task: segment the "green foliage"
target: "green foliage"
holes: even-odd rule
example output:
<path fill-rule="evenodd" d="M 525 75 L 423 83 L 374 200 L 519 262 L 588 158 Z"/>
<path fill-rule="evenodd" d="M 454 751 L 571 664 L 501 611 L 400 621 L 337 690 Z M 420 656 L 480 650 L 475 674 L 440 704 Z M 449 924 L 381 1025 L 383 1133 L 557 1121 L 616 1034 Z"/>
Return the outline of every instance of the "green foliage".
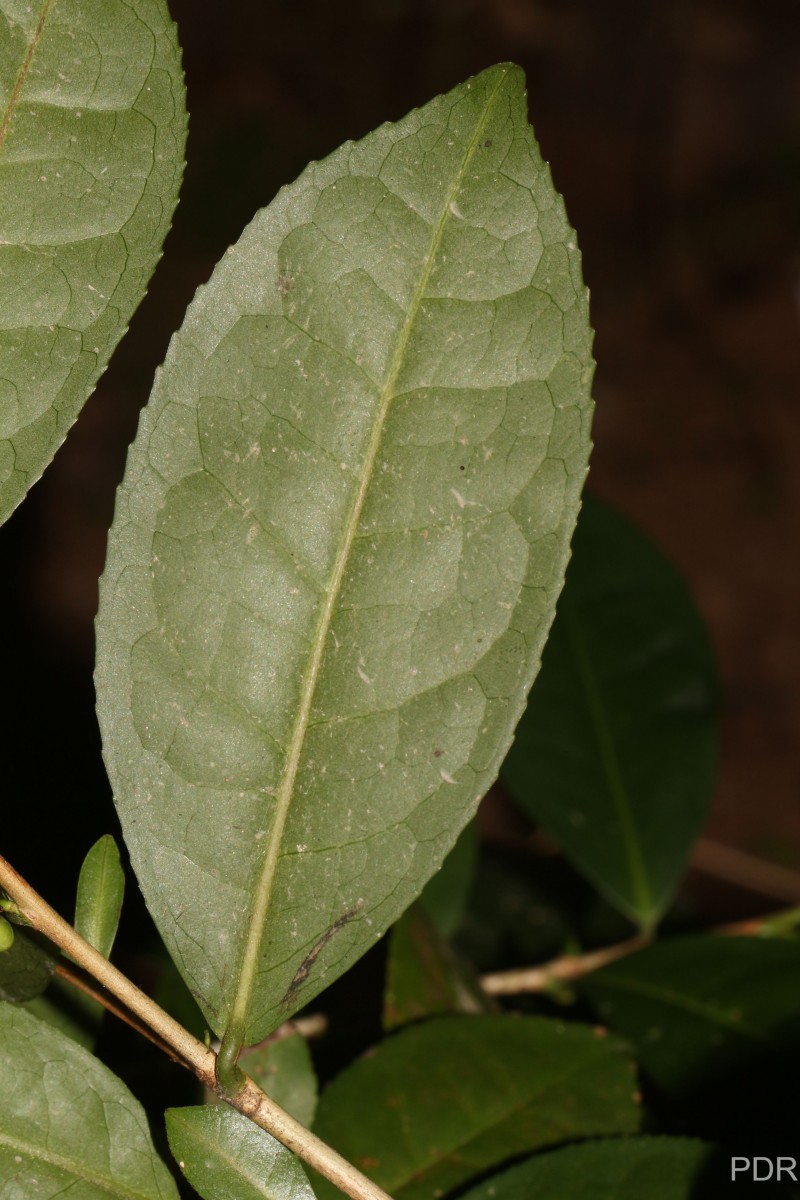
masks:
<path fill-rule="evenodd" d="M 117 931 L 124 894 L 125 880 L 116 843 L 111 835 L 103 835 L 89 851 L 83 863 L 79 877 L 75 916 L 75 928 L 90 944 L 107 958 L 110 954 Z"/>
<path fill-rule="evenodd" d="M 201 1106 L 167 1110 L 166 1121 L 170 1147 L 181 1169 L 203 1200 L 314 1200 L 314 1194 L 297 1159 L 277 1141 L 236 1111 L 217 1107 Z"/>
<path fill-rule="evenodd" d="M 467 905 L 477 867 L 478 855 L 478 840 L 474 821 L 470 822 L 462 831 L 438 872 L 428 882 L 420 895 L 420 902 L 443 938 L 452 937 L 458 928 Z"/>
<path fill-rule="evenodd" d="M 0 955 L 0 1001 L 16 1003 L 27 1001 L 41 994 L 50 983 L 55 964 L 53 957 L 49 954 L 22 929 L 14 929 L 4 918 L 0 919 L 11 931 L 11 939 Z"/>
<path fill-rule="evenodd" d="M 696 1125 L 716 1136 L 735 1130 L 752 1136 L 756 1130 L 773 1134 L 780 1128 L 789 1134 L 794 1121 L 794 1098 L 800 1062 L 800 942 L 782 939 L 693 937 L 669 940 L 609 966 L 583 980 L 582 990 L 610 1026 L 630 1040 L 646 1075 L 685 1109 L 691 1109 Z"/>
<path fill-rule="evenodd" d="M 0 0 L 0 517 L 5 519 L 48 465 L 92 389 L 143 296 L 171 221 L 182 173 L 186 120 L 184 93 L 176 35 L 163 0 L 38 0 L 36 5 Z"/>
<path fill-rule="evenodd" d="M 626 914 L 647 929 L 659 919 L 671 899 L 712 797 L 715 763 L 714 710 L 715 680 L 708 638 L 683 580 L 663 555 L 639 530 L 596 500 L 585 504 L 573 541 L 573 556 L 540 673 L 502 774 L 514 798 L 555 837 L 564 853 Z"/>
<path fill-rule="evenodd" d="M 98 623 L 98 707 L 107 763 L 131 859 L 156 924 L 214 1030 L 238 1045 L 264 1037 L 362 955 L 396 919 L 439 865 L 499 769 L 536 668 L 561 583 L 588 452 L 590 335 L 575 241 L 531 133 L 520 71 L 498 66 L 310 168 L 254 220 L 197 297 L 173 342 L 129 457 L 110 538 Z"/>
<path fill-rule="evenodd" d="M 383 1186 L 397 1200 L 432 1200 L 508 1158 L 574 1138 L 636 1131 L 639 1121 L 633 1064 L 623 1044 L 613 1037 L 600 1037 L 589 1028 L 536 1018 L 478 1016 L 437 1018 L 402 1030 L 343 1072 L 322 1094 L 314 1131 Z M 320 1200 L 335 1200 L 332 1186 L 321 1179 L 316 1186 Z"/>
<path fill-rule="evenodd" d="M 383 1022 L 386 1030 L 428 1016 L 446 1013 L 477 1013 L 493 1011 L 493 1006 L 470 966 L 438 932 L 420 901 L 410 906 L 392 929 L 389 940 Z"/>
<path fill-rule="evenodd" d="M 401 1200 L 703 1200 L 717 1185 L 713 1147 L 677 1136 L 637 1137 L 639 1129 L 790 1139 L 800 1058 L 800 941 L 706 937 L 668 939 L 564 986 L 533 972 L 546 997 L 493 1002 L 477 971 L 525 965 L 625 936 L 628 918 L 650 931 L 669 906 L 707 806 L 714 775 L 714 674 L 706 634 L 682 580 L 644 535 L 597 502 L 586 503 L 539 680 L 527 701 L 560 593 L 589 453 L 591 334 L 576 242 L 529 126 L 521 71 L 497 66 L 307 169 L 254 219 L 195 298 L 159 372 L 119 492 L 98 616 L 98 702 L 106 759 L 132 865 L 165 944 L 143 967 L 160 1002 L 208 1045 L 220 1035 L 217 1090 L 249 1113 L 233 1069 L 237 1061 L 268 1097 Z M 0 517 L 8 514 L 56 451 L 145 290 L 176 202 L 185 126 L 178 48 L 163 0 L 0 0 L 0 474 Z M 152 1145 L 145 1113 L 123 1083 L 87 1050 L 99 1029 L 100 1006 L 68 992 L 64 970 L 29 931 L 10 873 L 0 919 L 0 1196 L 23 1200 L 177 1200 L 178 1187 Z M 213 1200 L 335 1200 L 334 1184 L 315 1175 L 314 1191 L 295 1155 L 209 1091 L 206 1105 L 168 1109 L 165 1126 L 182 1192 Z M 102 955 L 96 976 L 114 991 L 109 957 L 119 924 L 125 881 L 115 840 L 105 835 L 89 851 L 78 879 L 75 930 Z M 390 927 L 380 1031 L 380 951 L 322 999 L 328 1031 L 317 1052 L 286 1021 L 368 952 Z M 501 787 L 558 842 L 564 856 L 531 858 L 525 829 L 507 834 Z M 485 826 L 515 845 L 487 850 L 471 817 L 498 773 L 525 709 Z M 157 1078 L 158 1120 L 173 1083 Z M 770 927 L 791 934 L 797 914 Z M 214 1070 L 194 1066 L 210 1090 Z"/>
<path fill-rule="evenodd" d="M 708 1179 L 712 1156 L 710 1147 L 699 1142 L 675 1138 L 640 1137 L 600 1141 L 566 1148 L 534 1158 L 492 1178 L 466 1194 L 464 1200 L 613 1200 L 685 1200 L 692 1196 L 711 1195 L 698 1189 L 700 1184 L 712 1182 Z M 729 1182 L 729 1173 L 722 1177 Z"/>
<path fill-rule="evenodd" d="M 0 1077 L 3 1085 L 0 1109 L 0 1194 L 51 1200 L 68 1193 L 80 1200 L 108 1200 L 109 1195 L 124 1200 L 177 1200 L 178 1195 L 170 1174 L 154 1150 L 143 1109 L 121 1082 L 92 1055 L 55 1029 L 16 1006 L 0 1002 Z"/>

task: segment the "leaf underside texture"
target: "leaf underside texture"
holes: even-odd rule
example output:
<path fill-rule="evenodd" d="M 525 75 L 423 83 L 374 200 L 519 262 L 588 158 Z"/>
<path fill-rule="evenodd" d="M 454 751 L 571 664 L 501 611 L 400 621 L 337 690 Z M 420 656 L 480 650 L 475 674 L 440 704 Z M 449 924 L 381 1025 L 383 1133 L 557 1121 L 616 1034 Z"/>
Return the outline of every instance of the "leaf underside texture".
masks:
<path fill-rule="evenodd" d="M 54 1028 L 16 1006 L 0 1003 L 0 1077 L 3 1082 L 0 1109 L 0 1195 L 17 1200 L 55 1200 L 68 1195 L 76 1200 L 179 1200 L 175 1184 L 154 1148 L 143 1108 L 118 1078 L 87 1051 Z"/>
<path fill-rule="evenodd" d="M 182 173 L 186 118 L 180 56 L 175 31 L 164 0 L 0 0 L 0 521 L 8 516 L 47 466 L 91 392 L 146 290 L 174 211 Z"/>
<path fill-rule="evenodd" d="M 523 77 L 517 68 L 500 65 L 308 169 L 253 221 L 198 295 L 173 342 L 130 455 L 113 527 L 98 619 L 98 702 L 107 762 L 133 863 L 153 917 L 214 1030 L 256 1042 L 352 964 L 394 921 L 435 871 L 499 769 L 532 681 L 561 583 L 589 450 L 590 329 L 575 240 L 528 125 Z"/>

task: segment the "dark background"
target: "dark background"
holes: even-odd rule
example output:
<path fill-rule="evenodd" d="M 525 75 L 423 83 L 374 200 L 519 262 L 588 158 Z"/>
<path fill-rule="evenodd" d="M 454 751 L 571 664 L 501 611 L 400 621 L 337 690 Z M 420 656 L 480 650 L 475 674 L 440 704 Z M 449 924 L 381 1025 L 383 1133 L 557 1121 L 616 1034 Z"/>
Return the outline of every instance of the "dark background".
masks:
<path fill-rule="evenodd" d="M 165 255 L 129 335 L 53 465 L 0 535 L 7 714 L 4 720 L 3 852 L 50 898 L 69 912 L 82 854 L 102 831 L 118 832 L 99 753 L 91 679 L 96 586 L 124 457 L 156 368 L 193 292 L 254 213 L 305 165 L 499 60 L 516 60 L 527 70 L 532 122 L 580 240 L 597 333 L 596 422 L 590 486 L 653 533 L 687 575 L 712 632 L 723 682 L 721 773 L 714 809 L 688 885 L 693 902 L 713 920 L 800 899 L 800 653 L 798 529 L 800 525 L 800 14 L 796 0 L 356 0 L 341 5 L 324 0 L 172 0 L 184 50 L 191 118 L 185 186 Z M 750 858 L 730 857 L 727 846 L 772 864 L 762 878 Z"/>

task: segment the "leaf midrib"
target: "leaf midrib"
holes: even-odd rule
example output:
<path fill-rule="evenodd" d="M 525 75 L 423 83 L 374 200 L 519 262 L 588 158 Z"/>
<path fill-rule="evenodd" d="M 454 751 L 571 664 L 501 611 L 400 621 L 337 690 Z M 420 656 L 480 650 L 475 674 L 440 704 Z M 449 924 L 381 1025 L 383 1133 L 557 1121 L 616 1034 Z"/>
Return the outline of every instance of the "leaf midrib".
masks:
<path fill-rule="evenodd" d="M 255 892 L 255 900 L 240 962 L 237 988 L 224 1041 L 243 1044 L 259 954 L 285 827 L 288 816 L 330 625 L 339 597 L 350 553 L 373 474 L 387 416 L 408 345 L 447 223 L 451 216 L 451 208 L 498 95 L 508 76 L 506 69 L 487 100 L 483 115 L 479 121 L 453 184 L 447 195 L 413 296 L 389 366 L 371 438 L 365 455 L 360 484 L 353 503 L 314 638 L 301 694 L 301 701 L 276 802 L 275 818 Z"/>
<path fill-rule="evenodd" d="M 47 1152 L 37 1146 L 6 1134 L 0 1131 L 0 1146 L 4 1146 L 16 1153 L 47 1164 L 72 1175 L 77 1179 L 86 1181 L 119 1200 L 153 1200 L 154 1193 L 145 1193 L 117 1183 L 89 1170 L 83 1165 L 52 1152 Z"/>
<path fill-rule="evenodd" d="M 19 71 L 0 125 L 0 155 L 2 153 L 11 123 L 44 29 L 45 24 L 50 13 L 57 0 L 45 0 L 40 16 Z"/>

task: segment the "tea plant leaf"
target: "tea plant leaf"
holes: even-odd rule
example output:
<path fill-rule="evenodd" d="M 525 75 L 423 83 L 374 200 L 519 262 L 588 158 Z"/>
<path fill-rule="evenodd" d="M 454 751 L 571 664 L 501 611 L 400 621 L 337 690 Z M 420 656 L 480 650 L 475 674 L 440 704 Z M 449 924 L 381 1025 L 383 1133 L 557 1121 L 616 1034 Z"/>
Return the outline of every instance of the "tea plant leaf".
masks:
<path fill-rule="evenodd" d="M 567 858 L 619 909 L 644 928 L 651 928 L 667 907 L 708 808 L 715 776 L 715 673 L 707 634 L 682 578 L 648 537 L 612 510 L 593 500 L 586 502 L 573 539 L 573 556 L 540 673 L 503 770 L 504 782 L 520 805 L 555 837 Z"/>
<path fill-rule="evenodd" d="M 259 1040 L 354 962 L 392 924 L 437 868 L 499 769 L 533 676 L 560 586 L 588 455 L 590 335 L 576 243 L 528 125 L 520 70 L 502 65 L 311 167 L 254 220 L 197 297 L 172 344 L 131 453 L 111 536 L 98 625 L 98 699 L 107 763 L 133 864 L 158 928 L 226 1049 Z"/>
<path fill-rule="evenodd" d="M 410 906 L 395 925 L 390 934 L 384 1001 L 383 1024 L 388 1029 L 428 1016 L 450 1012 L 475 1014 L 493 1011 L 496 1006 L 484 991 L 471 968 L 439 934 L 419 900 Z"/>
<path fill-rule="evenodd" d="M 21 928 L 12 928 L 13 941 L 0 955 L 0 1001 L 19 1003 L 30 1000 L 45 991 L 51 981 L 55 965 L 55 959 L 43 949 Z"/>
<path fill-rule="evenodd" d="M 95 384 L 145 292 L 174 212 L 182 171 L 186 121 L 183 82 L 175 30 L 163 0 L 38 0 L 34 3 L 0 0 L 0 521 L 7 517 L 46 468 Z"/>
<path fill-rule="evenodd" d="M 492 1177 L 464 1195 L 463 1200 L 555 1200 L 662 1200 L 688 1200 L 713 1193 L 697 1189 L 711 1182 L 709 1174 L 713 1167 L 713 1148 L 699 1141 L 665 1137 L 618 1138 L 572 1146 L 539 1156 Z M 730 1183 L 730 1165 L 726 1161 L 725 1183 Z M 716 1173 L 713 1181 L 722 1182 Z"/>
<path fill-rule="evenodd" d="M 122 1083 L 101 1063 L 72 1040 L 20 1008 L 0 1002 L 0 1076 L 3 1082 L 0 1109 L 0 1195 L 51 1200 L 67 1194 L 85 1200 L 179 1200 L 175 1184 L 153 1147 L 143 1109 Z"/>
<path fill-rule="evenodd" d="M 167 1110 L 166 1121 L 170 1147 L 184 1174 L 203 1200 L 315 1200 L 313 1191 L 298 1160 L 277 1141 L 243 1115 L 231 1109 L 213 1106 L 200 1106 Z"/>
<path fill-rule="evenodd" d="M 782 1124 L 796 1121 L 796 1082 L 800 1065 L 800 1015 L 796 1001 L 800 990 L 800 943 L 788 940 L 700 936 L 668 940 L 619 961 L 581 980 L 579 989 L 594 1005 L 605 1022 L 633 1042 L 644 1074 L 684 1108 L 702 1116 L 701 1128 L 715 1134 L 741 1130 L 752 1136 L 757 1126 L 769 1129 L 771 1137 Z"/>
<path fill-rule="evenodd" d="M 112 835 L 103 835 L 87 854 L 80 871 L 76 903 L 75 928 L 90 944 L 106 957 L 109 957 L 117 931 L 124 894 L 125 881 L 118 849 Z"/>
<path fill-rule="evenodd" d="M 513 1157 L 574 1138 L 636 1131 L 639 1121 L 633 1065 L 622 1043 L 613 1037 L 600 1037 L 587 1027 L 536 1018 L 512 1018 L 505 1016 L 440 1017 L 402 1030 L 343 1072 L 322 1094 L 314 1131 L 398 1200 L 433 1200 L 491 1167 Z M 314 1181 L 320 1200 L 334 1200 L 337 1191 L 325 1180 Z"/>

